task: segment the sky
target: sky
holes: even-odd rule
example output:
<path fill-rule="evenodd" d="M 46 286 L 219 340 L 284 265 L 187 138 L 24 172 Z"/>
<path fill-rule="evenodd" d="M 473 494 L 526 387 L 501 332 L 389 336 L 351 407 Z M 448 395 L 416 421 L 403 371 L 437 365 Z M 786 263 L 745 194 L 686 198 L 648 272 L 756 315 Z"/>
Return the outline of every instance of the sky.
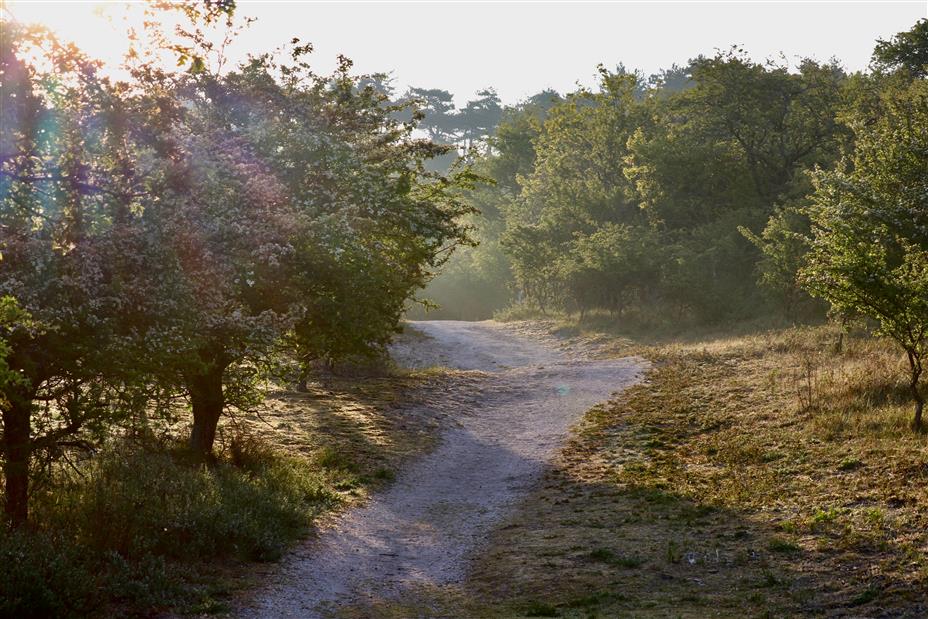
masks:
<path fill-rule="evenodd" d="M 794 65 L 799 58 L 839 59 L 848 70 L 866 69 L 875 40 L 909 29 L 919 18 L 928 17 L 928 0 L 849 2 L 764 1 L 668 2 L 507 2 L 485 1 L 430 2 L 311 2 L 295 0 L 238 1 L 239 14 L 258 18 L 229 49 L 230 60 L 243 59 L 247 53 L 269 51 L 295 37 L 314 44 L 313 64 L 320 73 L 333 69 L 338 53 L 352 58 L 359 72 L 390 72 L 399 91 L 409 86 L 450 89 L 459 105 L 484 87 L 495 87 L 505 103 L 512 103 L 548 87 L 563 92 L 594 84 L 597 64 L 639 69 L 649 74 L 696 56 L 739 45 L 757 60 L 783 55 Z M 1 0 L 19 22 L 42 22 L 92 55 L 108 62 L 117 62 L 127 42 L 117 15 L 127 15 L 124 2 Z"/>

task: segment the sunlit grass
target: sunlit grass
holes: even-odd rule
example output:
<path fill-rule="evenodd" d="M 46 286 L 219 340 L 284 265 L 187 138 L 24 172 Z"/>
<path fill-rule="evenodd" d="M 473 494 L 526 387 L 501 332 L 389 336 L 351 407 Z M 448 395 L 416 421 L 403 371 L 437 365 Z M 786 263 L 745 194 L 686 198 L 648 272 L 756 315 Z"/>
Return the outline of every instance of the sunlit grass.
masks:
<path fill-rule="evenodd" d="M 472 585 L 486 608 L 509 609 L 498 616 L 518 616 L 526 604 L 546 604 L 563 616 L 704 616 L 710 607 L 714 616 L 783 616 L 906 611 L 918 607 L 928 571 L 926 555 L 928 515 L 928 438 L 911 430 L 912 407 L 905 388 L 904 359 L 890 342 L 825 326 L 695 338 L 647 347 L 622 345 L 617 352 L 642 351 L 655 363 L 646 380 L 610 405 L 593 408 L 543 486 L 496 535 L 478 565 Z M 576 339 L 602 337 L 590 328 L 563 322 L 559 329 Z M 581 615 L 573 604 L 582 591 L 599 593 Z M 596 559 L 633 556 L 638 568 Z"/>
<path fill-rule="evenodd" d="M 403 461 L 432 447 L 438 425 L 437 411 L 409 405 L 413 401 L 425 404 L 447 379 L 446 372 L 396 372 L 385 370 L 362 376 L 324 376 L 305 393 L 278 390 L 259 409 L 230 416 L 222 423 L 217 443 L 217 461 L 209 467 L 194 463 L 178 437 L 186 434 L 183 425 L 153 428 L 151 436 L 114 439 L 108 448 L 68 467 L 63 467 L 32 497 L 33 530 L 16 534 L 0 532 L 0 616 L 21 617 L 123 616 L 168 609 L 185 614 L 228 613 L 234 592 L 253 585 L 250 564 L 278 560 L 294 543 L 310 534 L 315 523 L 365 499 L 375 489 L 391 482 Z"/>

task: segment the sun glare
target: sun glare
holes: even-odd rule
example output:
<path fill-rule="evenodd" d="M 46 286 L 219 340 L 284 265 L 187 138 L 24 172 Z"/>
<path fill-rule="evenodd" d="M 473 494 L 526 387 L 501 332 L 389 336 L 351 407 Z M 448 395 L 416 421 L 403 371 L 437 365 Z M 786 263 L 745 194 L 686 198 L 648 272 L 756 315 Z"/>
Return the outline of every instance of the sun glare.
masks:
<path fill-rule="evenodd" d="M 0 0 L 0 18 L 5 21 L 13 21 L 23 24 L 35 24 L 43 26 L 52 32 L 63 42 L 73 43 L 90 58 L 102 62 L 104 73 L 117 78 L 125 76 L 124 63 L 130 49 L 143 54 L 153 54 L 148 60 L 169 66 L 177 60 L 176 56 L 161 50 L 156 52 L 146 33 L 146 22 L 158 22 L 161 31 L 169 36 L 180 22 L 180 14 L 172 11 L 162 11 L 153 15 L 150 4 L 143 2 L 55 1 L 28 0 Z M 214 32 L 205 27 L 207 37 L 221 42 L 223 29 L 218 25 Z"/>
<path fill-rule="evenodd" d="M 114 67 L 120 63 L 129 46 L 128 29 L 142 27 L 142 6 L 128 3 L 84 2 L 42 2 L 23 0 L 7 0 L 2 3 L 4 20 L 14 20 L 24 24 L 38 24 L 46 27 L 64 41 L 72 42 L 91 57 L 103 61 L 107 66 Z"/>

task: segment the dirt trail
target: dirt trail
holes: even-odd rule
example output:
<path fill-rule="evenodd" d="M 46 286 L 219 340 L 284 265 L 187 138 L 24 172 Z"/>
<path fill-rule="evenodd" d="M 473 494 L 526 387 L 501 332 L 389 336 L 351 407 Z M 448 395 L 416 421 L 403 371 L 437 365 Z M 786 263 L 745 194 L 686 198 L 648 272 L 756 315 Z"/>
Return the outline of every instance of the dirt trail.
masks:
<path fill-rule="evenodd" d="M 242 617 L 319 617 L 345 603 L 401 598 L 406 587 L 459 582 L 466 576 L 469 558 L 500 519 L 531 488 L 574 424 L 586 410 L 640 379 L 646 362 L 636 358 L 590 360 L 538 339 L 529 339 L 496 322 L 422 321 L 411 325 L 426 336 L 393 349 L 398 363 L 411 367 L 443 366 L 486 373 L 483 394 L 472 409 L 456 411 L 457 426 L 445 430 L 438 449 L 412 463 L 388 490 L 373 498 L 369 504 L 346 514 L 339 524 L 297 550 L 281 565 L 277 579 L 237 613 Z"/>

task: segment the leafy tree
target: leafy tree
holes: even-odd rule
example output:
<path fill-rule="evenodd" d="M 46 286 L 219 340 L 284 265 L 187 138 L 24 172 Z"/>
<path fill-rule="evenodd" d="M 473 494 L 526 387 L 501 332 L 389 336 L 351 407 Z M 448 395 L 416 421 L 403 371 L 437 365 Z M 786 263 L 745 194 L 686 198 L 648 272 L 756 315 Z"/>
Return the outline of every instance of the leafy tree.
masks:
<path fill-rule="evenodd" d="M 535 162 L 535 141 L 540 134 L 546 114 L 563 99 L 555 91 L 541 91 L 516 105 L 504 108 L 501 119 L 488 141 L 489 149 L 473 161 L 473 171 L 484 180 L 462 195 L 467 204 L 480 214 L 466 219 L 464 223 L 473 228 L 473 237 L 479 242 L 475 247 L 460 247 L 422 293 L 429 302 L 439 307 L 429 309 L 430 315 L 457 318 L 481 319 L 491 317 L 494 311 L 507 306 L 513 297 L 513 280 L 511 260 L 504 250 L 501 237 L 505 230 L 504 214 L 509 211 L 521 190 L 520 179 L 532 172 Z M 424 310 L 413 307 L 410 315 L 423 316 Z"/>
<path fill-rule="evenodd" d="M 786 66 L 764 65 L 749 61 L 738 49 L 715 57 L 696 62 L 693 68 L 693 79 L 697 85 L 682 95 L 687 122 L 710 141 L 714 136 L 728 142 L 743 160 L 757 195 L 772 204 L 790 185 L 796 173 L 818 164 L 827 165 L 836 159 L 840 129 L 834 116 L 840 99 L 844 73 L 837 64 L 820 64 L 810 60 L 801 61 L 798 73 L 790 73 Z"/>
<path fill-rule="evenodd" d="M 177 267 L 176 277 L 181 283 L 175 299 L 182 304 L 172 322 L 183 335 L 173 366 L 190 399 L 193 417 L 190 447 L 202 459 L 211 453 L 218 421 L 228 401 L 241 404 L 255 367 L 292 323 L 284 265 L 292 253 L 290 230 L 292 213 L 282 187 L 265 167 L 256 163 L 249 147 L 208 125 L 178 141 L 179 155 L 171 161 L 161 191 L 157 219 L 158 234 L 168 254 L 167 263 Z"/>
<path fill-rule="evenodd" d="M 921 429 L 924 400 L 920 388 L 928 331 L 928 157 L 928 82 L 917 80 L 902 91 L 892 90 L 884 93 L 884 115 L 875 123 L 858 122 L 852 125 L 856 135 L 857 150 L 849 163 L 834 172 L 820 171 L 815 174 L 815 190 L 811 209 L 812 237 L 808 263 L 801 272 L 802 284 L 813 293 L 825 299 L 841 313 L 868 317 L 878 322 L 880 332 L 896 341 L 905 352 L 909 363 L 909 383 L 915 406 L 913 425 Z"/>
<path fill-rule="evenodd" d="M 648 94 L 652 96 L 665 97 L 672 94 L 686 90 L 694 86 L 695 84 L 692 78 L 692 69 L 694 64 L 701 62 L 705 59 L 701 57 L 684 65 L 673 64 L 669 69 L 662 69 L 657 73 L 650 76 L 647 81 L 649 89 Z"/>
<path fill-rule="evenodd" d="M 921 19 L 910 30 L 899 33 L 888 41 L 878 40 L 872 59 L 872 66 L 883 72 L 901 71 L 908 77 L 913 79 L 928 77 L 928 19 Z"/>
<path fill-rule="evenodd" d="M 494 132 L 502 117 L 502 108 L 499 97 L 494 89 L 488 88 L 477 92 L 477 98 L 469 101 L 457 114 L 457 121 L 466 152 L 479 143 L 485 142 Z"/>
<path fill-rule="evenodd" d="M 405 95 L 406 101 L 419 101 L 419 108 L 424 116 L 420 124 L 421 129 L 427 132 L 432 141 L 443 144 L 450 144 L 455 141 L 459 126 L 455 114 L 455 107 L 452 94 L 446 90 L 422 88 L 410 88 Z"/>
<path fill-rule="evenodd" d="M 468 178 L 466 171 L 452 179 L 425 170 L 425 162 L 448 148 L 412 136 L 415 122 L 398 123 L 384 93 L 360 86 L 346 58 L 332 76 L 316 76 L 305 61 L 306 47 L 296 45 L 288 65 L 261 56 L 225 77 L 202 73 L 188 77 L 177 92 L 177 108 L 159 134 L 175 136 L 159 193 L 163 203 L 156 213 L 165 243 L 174 252 L 167 263 L 177 265 L 184 310 L 176 318 L 177 329 L 186 335 L 173 366 L 179 370 L 178 381 L 189 396 L 193 414 L 191 447 L 201 459 L 210 457 L 219 419 L 228 405 L 245 405 L 259 395 L 252 388 L 262 368 L 285 334 L 304 364 L 314 359 L 336 360 L 351 356 L 378 354 L 394 334 L 405 302 L 463 237 L 466 230 L 456 220 L 467 211 L 450 191 Z"/>
<path fill-rule="evenodd" d="M 524 278 L 534 271 L 533 265 L 545 264 L 550 258 L 566 251 L 575 234 L 588 234 L 604 223 L 629 223 L 640 215 L 630 191 L 630 183 L 623 173 L 622 163 L 627 151 L 628 138 L 644 118 L 634 96 L 638 82 L 634 75 L 613 74 L 602 70 L 601 90 L 595 93 L 582 91 L 551 110 L 545 121 L 543 130 L 534 143 L 536 156 L 533 172 L 521 181 L 522 189 L 519 197 L 507 211 L 507 231 L 504 240 L 511 252 L 516 280 L 528 297 L 543 293 L 547 303 L 558 296 L 551 292 L 552 283 L 547 277 L 544 287 L 537 282 L 530 285 Z"/>
<path fill-rule="evenodd" d="M 4 23 L 0 46 L 0 65 L 3 77 L 0 130 L 0 255 L 0 294 L 15 300 L 6 304 L 3 338 L 6 366 L 18 379 L 3 381 L 0 405 L 2 410 L 6 513 L 16 527 L 27 520 L 29 472 L 38 458 L 56 459 L 63 449 L 84 446 L 88 438 L 100 438 L 109 423 L 133 410 L 127 397 L 152 356 L 144 354 L 150 300 L 159 298 L 155 281 L 138 275 L 146 273 L 139 260 L 148 253 L 140 214 L 154 199 L 137 177 L 120 90 L 98 76 L 96 65 L 41 31 Z M 44 53 L 56 69 L 53 74 L 42 74 L 22 58 Z"/>
<path fill-rule="evenodd" d="M 761 251 L 761 257 L 757 264 L 760 285 L 768 292 L 776 297 L 788 318 L 795 319 L 809 297 L 797 280 L 797 275 L 805 263 L 809 246 L 808 239 L 810 223 L 806 212 L 807 204 L 786 206 L 777 209 L 768 221 L 761 234 L 757 236 L 746 227 L 742 226 L 738 229 Z"/>
<path fill-rule="evenodd" d="M 558 260 L 570 301 L 580 313 L 581 321 L 588 310 L 596 308 L 606 309 L 619 316 L 626 307 L 640 299 L 649 297 L 654 291 L 654 283 L 659 277 L 659 257 L 661 252 L 650 229 L 620 224 L 607 223 L 589 235 L 578 234 L 571 244 L 569 251 Z"/>
<path fill-rule="evenodd" d="M 685 308 L 704 321 L 751 310 L 760 300 L 750 274 L 759 262 L 767 284 L 775 284 L 780 298 L 787 304 L 803 296 L 780 270 L 798 256 L 774 256 L 775 250 L 798 249 L 777 220 L 770 219 L 769 230 L 756 237 L 751 231 L 762 227 L 777 209 L 801 200 L 807 190 L 804 171 L 815 165 L 831 166 L 841 148 L 844 132 L 834 119 L 842 103 L 844 75 L 836 66 L 804 61 L 798 73 L 789 73 L 785 67 L 752 63 L 737 50 L 708 59 L 703 57 L 692 62 L 690 87 L 670 95 L 651 96 L 648 103 L 656 120 L 651 127 L 637 130 L 630 140 L 625 173 L 631 179 L 650 225 L 664 232 L 667 261 L 662 266 L 664 297 L 680 310 Z M 762 247 L 763 254 L 740 238 L 739 228 Z"/>
<path fill-rule="evenodd" d="M 159 406 L 159 394 L 184 393 L 192 407 L 191 449 L 202 460 L 210 458 L 219 418 L 229 406 L 248 405 L 261 395 L 255 384 L 286 337 L 305 356 L 332 358 L 379 352 L 395 331 L 404 304 L 467 235 L 461 218 L 471 211 L 458 197 L 472 176 L 465 168 L 450 177 L 427 171 L 425 162 L 449 148 L 414 136 L 419 118 L 398 121 L 387 94 L 351 75 L 345 58 L 333 76 L 315 76 L 303 57 L 311 48 L 294 43 L 293 63 L 278 66 L 261 56 L 226 74 L 197 30 L 187 34 L 189 57 L 203 59 L 184 73 L 165 72 L 152 64 L 134 63 L 130 83 L 112 83 L 98 76 L 96 65 L 46 35 L 4 24 L 0 52 L 4 80 L 0 140 L 0 297 L 2 301 L 0 406 L 7 514 L 16 526 L 27 521 L 30 471 L 42 455 L 45 461 L 107 435 L 116 423 L 137 424 Z M 24 59 L 37 55 L 51 61 L 55 73 L 44 74 Z"/>

